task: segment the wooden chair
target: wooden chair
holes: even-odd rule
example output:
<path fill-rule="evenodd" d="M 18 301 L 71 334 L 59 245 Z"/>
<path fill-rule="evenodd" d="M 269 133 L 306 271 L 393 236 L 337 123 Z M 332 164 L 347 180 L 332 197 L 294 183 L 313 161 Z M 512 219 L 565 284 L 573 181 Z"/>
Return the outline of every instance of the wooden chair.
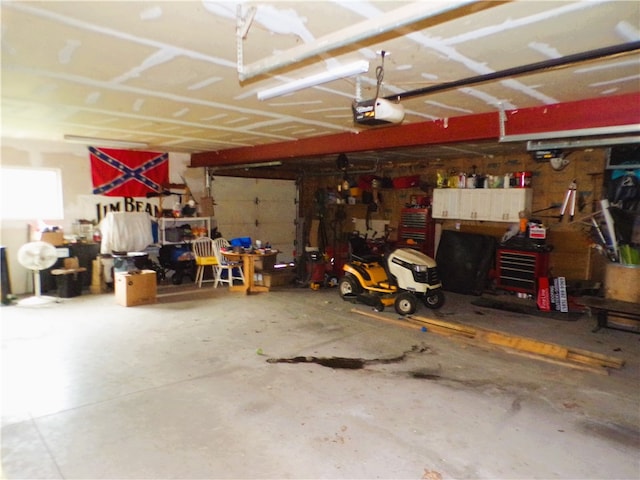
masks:
<path fill-rule="evenodd" d="M 195 281 L 198 285 L 199 288 L 201 288 L 206 267 L 211 267 L 212 273 L 212 280 L 205 280 L 214 282 L 219 275 L 219 270 L 221 270 L 214 248 L 214 240 L 208 237 L 200 237 L 192 242 L 192 249 L 195 256 L 195 261 L 197 268 Z M 217 286 L 217 283 L 213 285 Z"/>
<path fill-rule="evenodd" d="M 84 267 L 80 267 L 78 257 L 70 257 L 63 260 L 63 268 L 59 269 L 53 269 L 50 274 L 56 276 L 57 290 L 58 297 L 69 298 L 81 295 L 82 291 L 82 278 L 78 276 L 88 270 Z"/>
<path fill-rule="evenodd" d="M 230 286 L 233 285 L 233 281 L 236 279 L 240 280 L 245 284 L 245 280 L 243 270 L 243 262 L 236 262 L 228 260 L 222 253 L 222 248 L 230 247 L 230 243 L 225 238 L 218 238 L 213 240 L 214 252 L 219 264 L 214 285 L 216 289 L 219 283 L 226 283 Z M 225 270 L 227 272 L 226 279 L 221 276 Z"/>

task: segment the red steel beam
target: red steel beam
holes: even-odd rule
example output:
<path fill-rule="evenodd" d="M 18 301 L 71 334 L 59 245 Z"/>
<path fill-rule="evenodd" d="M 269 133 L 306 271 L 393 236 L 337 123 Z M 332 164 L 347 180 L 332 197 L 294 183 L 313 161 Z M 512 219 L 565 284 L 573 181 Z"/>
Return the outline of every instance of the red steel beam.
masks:
<path fill-rule="evenodd" d="M 417 123 L 370 129 L 355 133 L 345 133 L 263 145 L 197 153 L 191 155 L 191 167 L 220 166 L 343 153 L 444 144 L 459 142 L 489 140 L 499 141 L 500 135 L 499 111 Z M 519 135 L 624 125 L 640 125 L 640 93 L 629 94 L 506 111 L 505 135 Z"/>
<path fill-rule="evenodd" d="M 574 130 L 622 125 L 640 125 L 640 93 L 630 94 L 577 101 L 511 111 L 507 112 L 506 135 L 513 135 L 541 133 L 567 130 Z"/>

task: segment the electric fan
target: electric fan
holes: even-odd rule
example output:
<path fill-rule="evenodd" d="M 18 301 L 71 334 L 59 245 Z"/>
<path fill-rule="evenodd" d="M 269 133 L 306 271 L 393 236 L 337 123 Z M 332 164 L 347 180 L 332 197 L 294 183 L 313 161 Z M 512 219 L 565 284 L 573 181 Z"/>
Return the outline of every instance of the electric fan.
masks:
<path fill-rule="evenodd" d="M 22 305 L 37 305 L 46 303 L 57 300 L 53 297 L 42 296 L 41 291 L 41 282 L 40 271 L 53 266 L 56 262 L 58 257 L 56 248 L 52 244 L 41 241 L 36 241 L 25 244 L 18 250 L 17 257 L 19 263 L 26 268 L 33 271 L 34 281 L 34 296 L 22 300 L 17 304 Z"/>

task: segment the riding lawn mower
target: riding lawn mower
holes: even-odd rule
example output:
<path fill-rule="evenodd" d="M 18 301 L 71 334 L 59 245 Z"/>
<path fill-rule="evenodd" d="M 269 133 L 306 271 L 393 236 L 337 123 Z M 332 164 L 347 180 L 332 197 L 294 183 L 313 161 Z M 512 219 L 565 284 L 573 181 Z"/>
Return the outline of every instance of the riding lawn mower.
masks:
<path fill-rule="evenodd" d="M 392 304 L 399 315 L 409 315 L 415 313 L 420 299 L 428 308 L 437 309 L 444 304 L 445 298 L 439 278 L 435 260 L 421 252 L 410 248 L 398 248 L 385 255 L 372 255 L 367 252 L 366 240 L 357 234 L 350 238 L 350 261 L 343 266 L 344 275 L 338 282 L 339 295 L 345 300 L 356 301 L 372 306 L 380 312 Z"/>

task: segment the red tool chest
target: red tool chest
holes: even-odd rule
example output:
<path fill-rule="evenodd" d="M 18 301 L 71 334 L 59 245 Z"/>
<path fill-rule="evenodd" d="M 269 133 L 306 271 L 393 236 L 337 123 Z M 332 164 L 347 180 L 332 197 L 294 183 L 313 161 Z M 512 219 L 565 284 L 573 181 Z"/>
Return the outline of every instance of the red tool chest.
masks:
<path fill-rule="evenodd" d="M 435 222 L 432 217 L 430 208 L 405 208 L 401 210 L 401 215 L 398 232 L 398 241 L 396 246 L 400 248 L 414 248 L 424 253 L 429 256 L 434 257 L 435 227 Z"/>
<path fill-rule="evenodd" d="M 517 292 L 535 294 L 537 290 L 537 281 L 539 277 L 548 276 L 549 262 L 549 253 L 546 251 L 540 252 L 514 249 L 498 248 L 496 258 L 497 282 L 497 287 L 501 289 Z"/>

